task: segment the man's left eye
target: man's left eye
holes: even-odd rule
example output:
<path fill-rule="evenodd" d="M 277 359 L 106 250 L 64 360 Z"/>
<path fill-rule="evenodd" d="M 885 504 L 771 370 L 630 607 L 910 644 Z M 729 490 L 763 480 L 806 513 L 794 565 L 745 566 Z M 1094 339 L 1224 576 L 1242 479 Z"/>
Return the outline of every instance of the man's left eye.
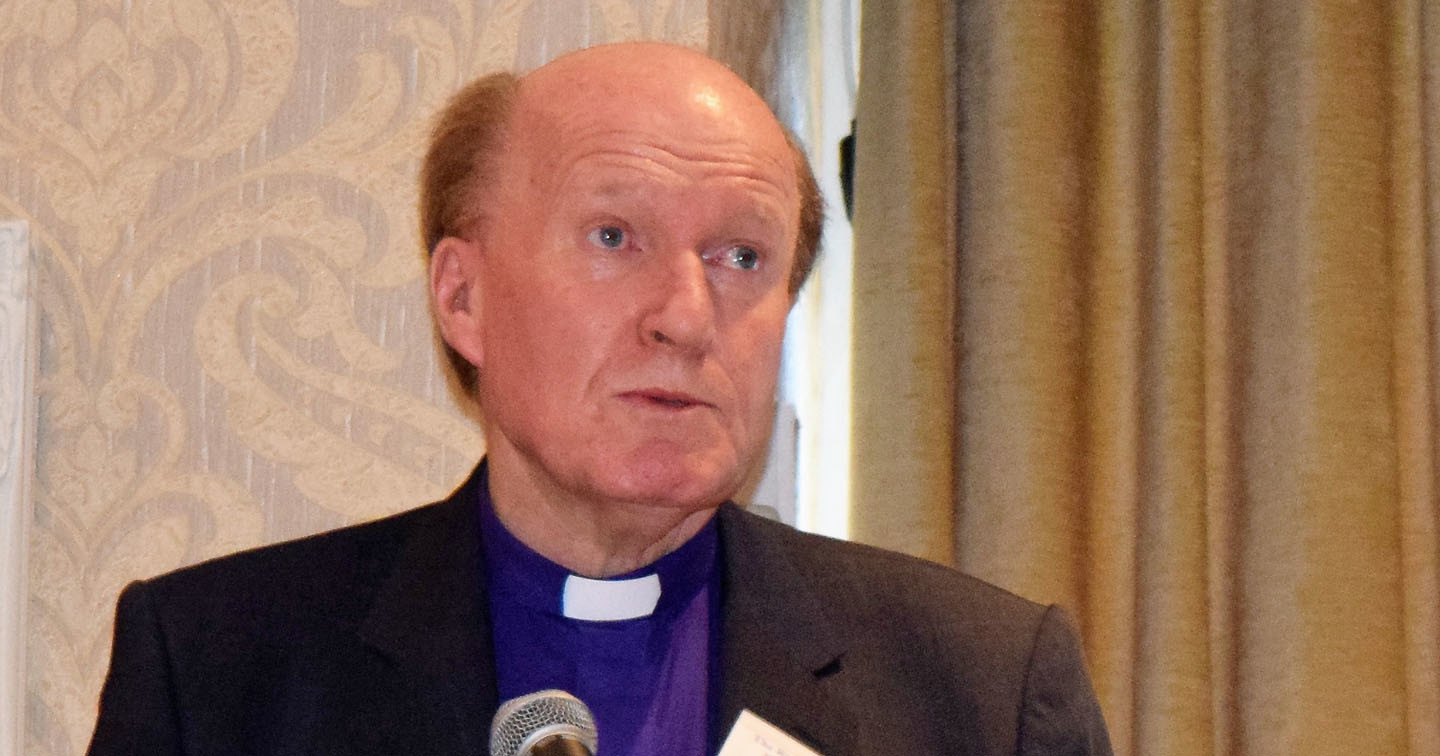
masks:
<path fill-rule="evenodd" d="M 742 244 L 724 249 L 719 262 L 735 269 L 752 270 L 759 266 L 760 254 L 753 249 Z"/>
<path fill-rule="evenodd" d="M 626 242 L 626 234 L 624 230 L 616 226 L 602 226 L 589 232 L 587 238 L 593 244 L 608 249 L 620 249 Z"/>

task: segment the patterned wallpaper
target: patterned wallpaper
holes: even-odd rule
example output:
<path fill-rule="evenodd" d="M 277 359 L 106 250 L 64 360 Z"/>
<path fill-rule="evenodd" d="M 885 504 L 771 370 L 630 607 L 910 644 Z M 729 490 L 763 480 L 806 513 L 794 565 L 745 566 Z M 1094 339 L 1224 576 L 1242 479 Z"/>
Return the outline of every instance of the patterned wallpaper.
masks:
<path fill-rule="evenodd" d="M 428 116 L 460 82 L 496 68 L 529 68 L 577 45 L 649 37 L 703 47 L 708 25 L 704 0 L 0 0 L 0 217 L 29 220 L 40 316 L 38 445 L 30 542 L 25 753 L 58 755 L 84 752 L 106 663 L 114 600 L 123 583 L 225 552 L 392 512 L 438 497 L 468 472 L 483 446 L 473 424 L 451 400 L 433 345 L 414 227 L 414 174 Z"/>

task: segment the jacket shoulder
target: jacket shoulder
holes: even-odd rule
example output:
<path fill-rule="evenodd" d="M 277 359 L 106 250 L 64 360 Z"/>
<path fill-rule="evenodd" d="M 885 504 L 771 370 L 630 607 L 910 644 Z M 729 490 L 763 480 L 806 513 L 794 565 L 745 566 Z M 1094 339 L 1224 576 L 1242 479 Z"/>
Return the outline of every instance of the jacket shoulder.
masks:
<path fill-rule="evenodd" d="M 901 752 L 890 746 L 903 743 L 909 753 L 1109 753 L 1108 742 L 1074 629 L 1059 607 L 1044 606 L 952 568 L 872 547 L 806 533 L 727 506 L 721 520 L 727 558 L 753 562 L 730 567 L 741 581 L 767 586 L 758 592 L 743 588 L 747 601 L 763 608 L 745 615 L 751 620 L 773 614 L 783 626 L 804 626 L 800 647 L 808 650 L 812 639 L 822 635 L 839 656 L 823 670 L 835 674 L 825 680 L 858 723 L 859 752 Z"/>
<path fill-rule="evenodd" d="M 200 625 L 219 621 L 228 626 L 259 624 L 282 618 L 289 622 L 300 616 L 318 616 L 333 622 L 358 623 L 377 586 L 386 578 L 405 543 L 421 530 L 456 527 L 456 503 L 443 501 L 371 521 L 222 556 L 132 584 L 126 592 L 144 591 L 160 615 L 176 623 Z"/>
<path fill-rule="evenodd" d="M 766 545 L 762 547 L 800 573 L 811 588 L 836 613 L 845 614 L 860 611 L 908 612 L 945 617 L 945 621 L 1037 630 L 1047 608 L 983 580 L 943 565 L 876 547 L 805 532 L 728 506 L 725 516 L 728 531 Z"/>

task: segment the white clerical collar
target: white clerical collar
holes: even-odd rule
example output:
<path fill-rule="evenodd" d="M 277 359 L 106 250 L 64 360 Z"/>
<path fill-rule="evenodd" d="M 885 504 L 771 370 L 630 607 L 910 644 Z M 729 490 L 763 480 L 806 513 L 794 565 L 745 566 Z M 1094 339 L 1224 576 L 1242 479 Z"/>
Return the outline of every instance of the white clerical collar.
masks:
<path fill-rule="evenodd" d="M 630 579 L 598 580 L 572 574 L 567 577 L 564 584 L 562 598 L 562 612 L 566 618 L 589 621 L 614 621 L 634 619 L 651 615 L 657 606 L 661 593 L 661 582 L 658 574 L 652 574 Z"/>

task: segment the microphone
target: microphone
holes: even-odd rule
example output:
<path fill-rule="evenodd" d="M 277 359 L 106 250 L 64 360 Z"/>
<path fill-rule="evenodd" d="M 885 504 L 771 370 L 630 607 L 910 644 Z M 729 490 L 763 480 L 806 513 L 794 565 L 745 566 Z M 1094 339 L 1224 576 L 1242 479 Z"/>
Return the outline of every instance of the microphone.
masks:
<path fill-rule="evenodd" d="M 511 699 L 500 706 L 492 720 L 490 746 L 491 756 L 594 756 L 598 745 L 598 737 L 592 714 L 583 702 L 567 692 L 552 689 L 540 691 Z"/>

